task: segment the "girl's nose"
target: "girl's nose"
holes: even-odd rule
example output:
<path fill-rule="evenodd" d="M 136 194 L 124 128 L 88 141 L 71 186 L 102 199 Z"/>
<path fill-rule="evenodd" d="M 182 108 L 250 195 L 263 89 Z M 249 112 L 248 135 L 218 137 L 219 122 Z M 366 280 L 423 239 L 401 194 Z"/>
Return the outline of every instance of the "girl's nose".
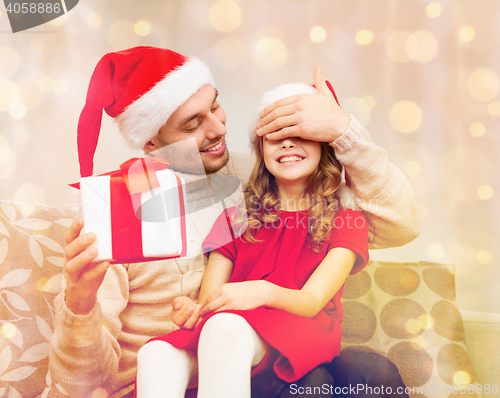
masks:
<path fill-rule="evenodd" d="M 297 145 L 295 143 L 292 139 L 288 138 L 287 138 L 282 141 L 281 146 L 282 149 L 288 149 L 293 148 Z"/>

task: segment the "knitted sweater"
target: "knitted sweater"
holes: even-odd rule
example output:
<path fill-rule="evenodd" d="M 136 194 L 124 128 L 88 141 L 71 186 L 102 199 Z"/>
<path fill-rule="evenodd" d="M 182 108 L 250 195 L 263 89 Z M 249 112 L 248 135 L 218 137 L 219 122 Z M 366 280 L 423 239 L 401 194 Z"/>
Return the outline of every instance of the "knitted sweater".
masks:
<path fill-rule="evenodd" d="M 119 398 L 133 390 L 136 371 L 137 350 L 149 339 L 177 329 L 171 320 L 171 300 L 178 296 L 187 296 L 196 300 L 206 264 L 205 256 L 201 252 L 201 244 L 222 209 L 221 202 L 189 215 L 189 249 L 190 257 L 178 259 L 121 265 L 115 264 L 110 267 L 98 292 L 98 303 L 88 315 L 74 315 L 65 305 L 63 292 L 55 298 L 55 330 L 51 339 L 50 362 L 51 374 L 55 384 L 59 383 L 72 397 L 91 397 L 93 391 L 99 388 L 105 389 L 111 398 Z M 410 184 L 402 172 L 389 162 L 385 151 L 373 144 L 370 134 L 351 116 L 351 122 L 345 134 L 332 143 L 337 157 L 349 177 L 356 199 L 357 206 L 362 209 L 369 223 L 369 248 L 392 247 L 402 245 L 414 239 L 420 232 L 414 197 Z M 243 185 L 247 183 L 254 161 L 249 155 L 231 153 L 229 163 L 218 173 L 238 177 Z M 241 198 L 241 189 L 226 200 L 226 207 L 231 206 Z M 194 181 L 197 177 L 180 174 L 188 182 Z M 197 200 L 196 192 L 192 193 L 189 200 Z"/>

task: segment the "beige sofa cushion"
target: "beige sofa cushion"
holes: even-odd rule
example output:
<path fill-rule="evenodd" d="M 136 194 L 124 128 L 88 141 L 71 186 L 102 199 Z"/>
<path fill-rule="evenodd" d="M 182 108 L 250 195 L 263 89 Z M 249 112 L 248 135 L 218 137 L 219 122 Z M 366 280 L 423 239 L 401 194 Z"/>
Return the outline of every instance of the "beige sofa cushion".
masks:
<path fill-rule="evenodd" d="M 60 289 L 64 259 L 64 232 L 79 211 L 77 207 L 49 207 L 27 204 L 23 205 L 0 201 L 0 382 L 0 397 L 14 397 L 33 398 L 52 389 L 57 390 L 56 386 L 51 386 L 51 379 L 48 370 L 48 343 L 54 327 L 53 318 L 53 299 Z"/>
<path fill-rule="evenodd" d="M 454 266 L 424 262 L 414 263 L 397 263 L 371 262 L 364 270 L 348 278 L 343 298 L 343 303 L 345 314 L 342 345 L 344 350 L 355 350 L 374 351 L 387 356 L 397 366 L 406 385 L 416 389 L 410 393 L 410 397 L 425 396 L 434 398 L 447 397 L 464 383 L 471 390 L 459 396 L 476 396 L 477 380 L 464 344 L 464 331 L 462 321 L 456 300 Z"/>

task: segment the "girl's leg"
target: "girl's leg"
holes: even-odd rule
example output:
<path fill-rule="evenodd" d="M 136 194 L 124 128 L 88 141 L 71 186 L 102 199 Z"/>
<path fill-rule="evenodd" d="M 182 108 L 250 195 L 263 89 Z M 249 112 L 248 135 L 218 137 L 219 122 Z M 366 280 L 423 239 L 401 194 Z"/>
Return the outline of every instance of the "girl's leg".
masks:
<path fill-rule="evenodd" d="M 205 323 L 201 333 L 198 348 L 198 363 L 199 369 L 198 398 L 250 398 L 250 376 L 252 366 L 256 366 L 264 357 L 267 349 L 265 344 L 254 330 L 242 316 L 229 313 L 221 313 L 213 316 Z"/>
<path fill-rule="evenodd" d="M 168 343 L 163 341 L 157 340 L 146 344 L 138 351 L 137 366 L 137 382 L 136 386 L 138 398 L 184 398 L 186 390 L 191 379 L 196 377 L 197 373 L 197 364 L 196 359 L 187 351 L 174 347 Z"/>

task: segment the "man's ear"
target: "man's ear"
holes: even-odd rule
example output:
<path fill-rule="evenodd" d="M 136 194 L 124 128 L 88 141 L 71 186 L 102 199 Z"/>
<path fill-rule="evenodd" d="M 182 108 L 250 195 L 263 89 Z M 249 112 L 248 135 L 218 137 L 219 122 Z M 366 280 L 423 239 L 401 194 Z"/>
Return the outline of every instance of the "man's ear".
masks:
<path fill-rule="evenodd" d="M 153 139 L 147 142 L 143 148 L 143 151 L 147 153 L 148 154 L 158 149 L 155 138 L 153 138 Z"/>

